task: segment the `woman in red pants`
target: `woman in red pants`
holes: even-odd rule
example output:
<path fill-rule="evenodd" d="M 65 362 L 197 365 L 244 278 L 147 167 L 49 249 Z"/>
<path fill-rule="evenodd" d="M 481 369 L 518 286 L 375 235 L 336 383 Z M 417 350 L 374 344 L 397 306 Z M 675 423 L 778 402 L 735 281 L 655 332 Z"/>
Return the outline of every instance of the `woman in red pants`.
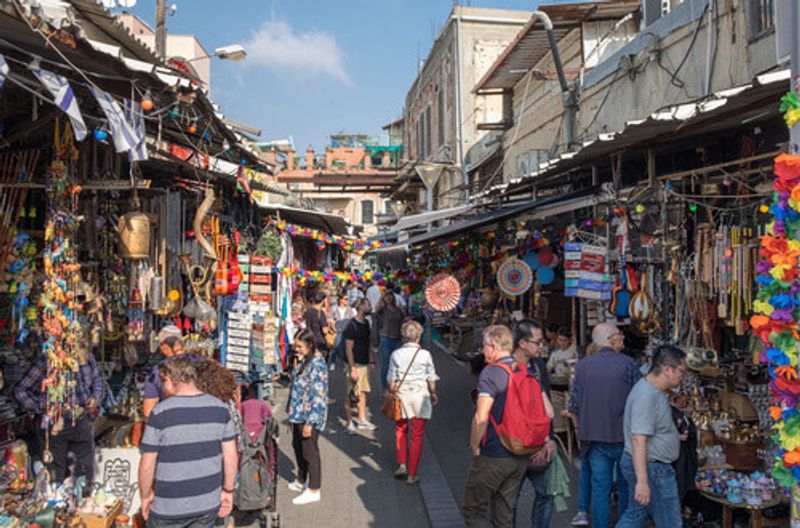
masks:
<path fill-rule="evenodd" d="M 438 379 L 430 352 L 421 348 L 419 343 L 423 330 L 421 325 L 414 321 L 406 321 L 401 328 L 401 336 L 404 344 L 392 353 L 387 376 L 390 391 L 398 395 L 402 405 L 403 418 L 397 422 L 395 427 L 398 468 L 394 473 L 395 478 L 406 478 L 406 484 L 412 485 L 420 481 L 417 475 L 421 454 L 425 423 L 431 418 L 433 405 L 437 404 L 436 383 Z M 408 442 L 410 426 L 410 449 Z"/>

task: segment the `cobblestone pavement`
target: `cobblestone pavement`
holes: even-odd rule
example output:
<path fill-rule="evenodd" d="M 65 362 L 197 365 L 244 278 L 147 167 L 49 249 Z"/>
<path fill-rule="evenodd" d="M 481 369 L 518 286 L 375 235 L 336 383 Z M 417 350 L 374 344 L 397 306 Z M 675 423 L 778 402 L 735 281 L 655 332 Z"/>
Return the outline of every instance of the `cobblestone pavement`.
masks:
<path fill-rule="evenodd" d="M 469 426 L 473 411 L 470 393 L 476 381 L 467 367 L 434 345 L 432 352 L 440 379 L 438 392 L 441 399 L 426 430 L 425 447 L 420 470 L 421 484 L 410 487 L 392 477 L 395 463 L 393 426 L 379 414 L 381 395 L 374 389 L 368 403 L 373 422 L 379 426 L 378 430 L 351 436 L 345 433 L 342 406 L 345 389 L 342 367 L 331 373 L 331 405 L 327 430 L 319 437 L 322 456 L 322 501 L 316 504 L 299 507 L 290 504 L 294 494 L 285 488 L 294 476 L 294 460 L 284 407 L 288 392 L 285 388 L 278 389 L 274 408 L 283 425 L 281 429 L 278 498 L 278 510 L 284 527 L 330 526 L 335 527 L 421 527 L 446 528 L 464 526 L 458 511 L 462 501 L 464 486 L 470 461 L 469 445 Z M 568 464 L 573 492 L 566 512 L 554 513 L 551 527 L 567 527 L 576 510 L 577 494 L 577 470 Z M 533 497 L 533 489 L 526 482 L 520 500 L 517 527 L 530 526 L 530 514 Z M 373 389 L 379 384 L 374 376 Z"/>

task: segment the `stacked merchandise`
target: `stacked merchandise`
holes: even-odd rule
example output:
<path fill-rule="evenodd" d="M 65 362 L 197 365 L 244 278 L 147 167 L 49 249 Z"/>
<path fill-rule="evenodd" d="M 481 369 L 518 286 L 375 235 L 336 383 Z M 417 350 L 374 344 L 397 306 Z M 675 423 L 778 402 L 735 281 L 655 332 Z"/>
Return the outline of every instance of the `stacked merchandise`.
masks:
<path fill-rule="evenodd" d="M 564 297 L 577 297 L 579 289 L 579 282 L 581 271 L 581 260 L 583 243 L 579 242 L 567 242 L 564 247 L 565 284 Z"/>
<path fill-rule="evenodd" d="M 225 360 L 225 365 L 228 369 L 245 373 L 249 372 L 250 354 L 250 346 L 252 323 L 252 316 L 248 311 L 238 312 L 231 311 L 227 314 L 228 320 L 226 331 L 227 342 Z"/>
<path fill-rule="evenodd" d="M 251 303 L 261 303 L 266 304 L 268 309 L 271 301 L 272 285 L 272 263 L 269 256 L 250 256 L 249 278 L 250 286 L 249 290 L 250 296 Z"/>
<path fill-rule="evenodd" d="M 584 299 L 598 301 L 609 301 L 611 298 L 612 285 L 607 258 L 607 251 L 605 247 L 585 244 L 581 248 L 580 270 L 579 275 L 577 296 Z"/>

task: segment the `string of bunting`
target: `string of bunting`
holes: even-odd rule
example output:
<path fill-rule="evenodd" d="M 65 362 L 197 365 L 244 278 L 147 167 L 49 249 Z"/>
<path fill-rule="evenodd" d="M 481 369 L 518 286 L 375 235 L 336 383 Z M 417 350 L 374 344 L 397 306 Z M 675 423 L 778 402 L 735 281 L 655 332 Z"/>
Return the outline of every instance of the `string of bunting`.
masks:
<path fill-rule="evenodd" d="M 267 218 L 267 225 L 275 228 L 292 236 L 310 239 L 315 241 L 317 249 L 322 251 L 329 245 L 336 245 L 342 248 L 344 251 L 354 253 L 360 256 L 364 255 L 367 251 L 380 248 L 384 246 L 386 242 L 380 241 L 374 241 L 370 242 L 363 239 L 351 238 L 347 238 L 337 235 L 332 235 L 328 233 L 314 229 L 292 224 L 282 220 L 277 220 L 273 218 Z"/>
<path fill-rule="evenodd" d="M 760 360 L 767 364 L 770 377 L 770 390 L 773 402 L 770 411 L 773 421 L 774 440 L 780 447 L 773 469 L 773 475 L 782 485 L 789 487 L 800 483 L 800 412 L 795 407 L 800 397 L 800 382 L 797 371 L 800 315 L 800 271 L 798 264 L 800 257 L 800 156 L 792 154 L 780 154 L 774 161 L 773 200 L 769 210 L 774 219 L 767 227 L 767 234 L 761 239 L 760 256 L 764 258 L 755 266 L 759 275 L 756 281 L 759 288 L 750 323 L 754 333 L 762 340 L 766 348 Z M 781 107 L 787 125 L 791 126 L 800 120 L 800 101 L 793 92 L 783 97 Z"/>
<path fill-rule="evenodd" d="M 361 284 L 372 281 L 382 285 L 386 283 L 391 282 L 402 287 L 421 281 L 424 276 L 411 271 L 402 270 L 391 273 L 385 273 L 368 271 L 364 272 L 354 271 L 330 271 L 326 272 L 292 267 L 275 268 L 276 270 L 282 276 L 294 279 L 299 286 L 305 286 L 308 282 L 325 283 L 331 283 L 342 285 L 350 281 Z"/>

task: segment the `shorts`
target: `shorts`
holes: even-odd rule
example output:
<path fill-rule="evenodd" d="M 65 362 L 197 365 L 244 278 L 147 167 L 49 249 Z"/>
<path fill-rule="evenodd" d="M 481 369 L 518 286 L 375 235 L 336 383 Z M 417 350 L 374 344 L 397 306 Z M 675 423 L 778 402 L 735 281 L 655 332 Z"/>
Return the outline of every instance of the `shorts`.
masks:
<path fill-rule="evenodd" d="M 371 389 L 369 377 L 369 365 L 362 365 L 356 364 L 355 366 L 358 373 L 358 381 L 354 383 L 350 375 L 350 369 L 344 369 L 347 381 L 347 388 L 348 392 L 355 391 L 359 393 L 367 393 L 371 392 Z"/>

